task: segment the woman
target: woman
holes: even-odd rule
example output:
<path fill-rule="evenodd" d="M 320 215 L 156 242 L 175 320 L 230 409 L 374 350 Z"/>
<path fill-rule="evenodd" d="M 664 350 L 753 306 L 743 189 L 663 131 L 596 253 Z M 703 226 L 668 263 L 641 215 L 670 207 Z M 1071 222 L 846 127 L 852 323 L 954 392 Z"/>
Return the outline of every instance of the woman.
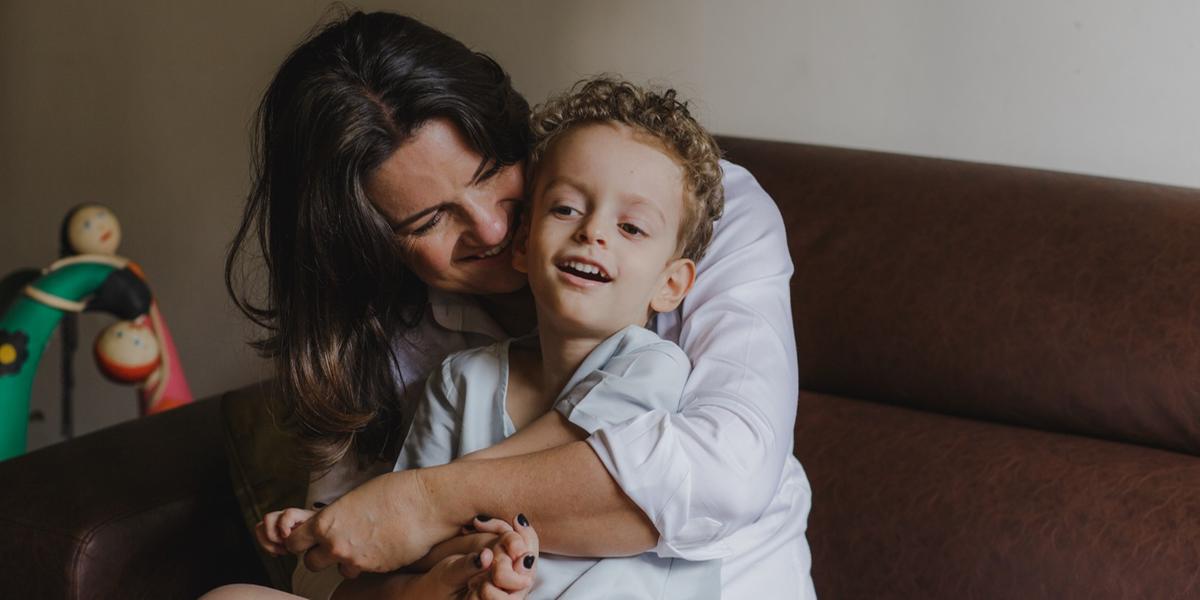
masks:
<path fill-rule="evenodd" d="M 523 275 L 512 269 L 510 247 L 523 187 L 521 164 L 529 145 L 528 106 L 494 61 L 407 17 L 356 13 L 327 27 L 295 51 L 282 65 L 260 107 L 256 179 L 227 267 L 227 281 L 239 307 L 270 332 L 258 347 L 277 362 L 280 391 L 316 473 L 308 504 L 325 508 L 287 537 L 287 549 L 304 557 L 296 588 L 313 596 L 328 594 L 341 580 L 308 572 L 385 573 L 415 561 L 478 514 L 529 517 L 545 550 L 572 556 L 615 556 L 646 552 L 690 559 L 725 558 L 722 589 L 729 598 L 812 597 L 808 551 L 803 534 L 810 493 L 803 472 L 791 453 L 798 379 L 787 289 L 791 266 L 781 219 L 773 203 L 744 169 L 724 162 L 726 205 L 696 287 L 680 311 L 659 316 L 654 329 L 682 346 L 694 364 L 679 414 L 654 413 L 598 432 L 587 440 L 523 456 L 376 475 L 391 466 L 409 405 L 404 398 L 447 353 L 529 331 L 534 317 Z M 270 277 L 265 305 L 256 307 L 233 290 L 233 267 L 251 239 L 257 242 Z M 338 586 L 338 597 L 351 597 L 356 581 Z"/>

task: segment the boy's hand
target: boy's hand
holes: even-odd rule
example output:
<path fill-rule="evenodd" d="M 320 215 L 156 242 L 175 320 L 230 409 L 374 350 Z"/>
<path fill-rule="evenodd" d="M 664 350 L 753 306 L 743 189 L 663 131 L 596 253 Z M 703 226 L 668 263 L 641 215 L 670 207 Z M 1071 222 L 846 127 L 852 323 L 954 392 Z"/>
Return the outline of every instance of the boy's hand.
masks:
<path fill-rule="evenodd" d="M 526 598 L 534 583 L 539 544 L 537 534 L 524 515 L 518 515 L 511 525 L 497 518 L 484 521 L 476 519 L 473 525 L 478 531 L 498 534 L 500 538 L 490 547 L 491 563 L 487 570 L 472 577 L 468 586 L 467 600 L 517 600 Z"/>
<path fill-rule="evenodd" d="M 275 511 L 267 514 L 261 522 L 256 525 L 255 530 L 256 538 L 265 551 L 274 556 L 280 556 L 288 553 L 284 543 L 295 527 L 312 517 L 316 512 L 298 508 L 291 508 L 280 511 Z"/>

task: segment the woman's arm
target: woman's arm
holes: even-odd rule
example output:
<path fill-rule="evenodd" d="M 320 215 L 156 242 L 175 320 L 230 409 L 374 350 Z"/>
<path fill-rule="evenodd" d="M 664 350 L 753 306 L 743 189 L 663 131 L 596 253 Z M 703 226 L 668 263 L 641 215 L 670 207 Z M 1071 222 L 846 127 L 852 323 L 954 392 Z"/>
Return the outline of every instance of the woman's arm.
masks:
<path fill-rule="evenodd" d="M 452 535 L 477 512 L 498 516 L 521 511 L 537 524 L 546 551 L 591 556 L 629 555 L 654 548 L 659 554 L 698 560 L 728 555 L 722 539 L 758 518 L 772 498 L 791 452 L 798 380 L 788 285 L 792 268 L 781 217 L 776 206 L 744 169 L 725 163 L 727 205 L 707 257 L 700 264 L 696 287 L 685 301 L 676 334 L 694 364 L 680 412 L 653 411 L 625 423 L 596 431 L 588 440 L 521 456 L 455 463 L 434 468 L 385 475 L 352 492 L 293 533 L 288 545 L 293 552 L 314 547 L 305 557 L 310 567 L 341 563 L 344 568 L 384 571 L 422 556 L 435 543 Z"/>
<path fill-rule="evenodd" d="M 556 553 L 601 556 L 632 555 L 654 547 L 658 534 L 653 525 L 629 498 L 625 497 L 587 442 L 577 442 L 533 454 L 489 460 L 462 461 L 428 469 L 415 469 L 381 475 L 353 490 L 298 527 L 285 543 L 293 554 L 302 554 L 307 569 L 315 571 L 337 564 L 344 575 L 353 577 L 363 572 L 390 572 L 425 555 L 435 544 L 454 535 L 462 525 L 478 514 L 507 517 L 509 512 L 525 514 L 541 534 L 542 549 Z"/>

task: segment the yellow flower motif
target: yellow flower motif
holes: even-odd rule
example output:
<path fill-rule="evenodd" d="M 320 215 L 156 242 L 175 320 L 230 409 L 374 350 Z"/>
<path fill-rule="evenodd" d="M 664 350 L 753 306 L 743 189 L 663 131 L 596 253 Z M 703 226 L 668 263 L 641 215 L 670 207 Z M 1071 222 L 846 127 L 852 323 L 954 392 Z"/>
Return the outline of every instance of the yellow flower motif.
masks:
<path fill-rule="evenodd" d="M 18 374 L 28 357 L 28 335 L 21 331 L 11 331 L 0 329 L 0 376 Z"/>

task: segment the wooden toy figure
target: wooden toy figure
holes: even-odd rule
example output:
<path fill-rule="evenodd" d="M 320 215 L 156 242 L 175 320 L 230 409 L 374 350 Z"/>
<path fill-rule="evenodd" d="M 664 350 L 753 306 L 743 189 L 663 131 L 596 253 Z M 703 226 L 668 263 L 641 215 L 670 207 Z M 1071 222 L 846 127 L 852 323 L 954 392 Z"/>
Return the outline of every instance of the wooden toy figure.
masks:
<path fill-rule="evenodd" d="M 25 452 L 32 380 L 47 340 L 62 321 L 71 321 L 77 312 L 104 311 L 126 321 L 105 330 L 97 341 L 95 353 L 104 374 L 123 381 L 143 381 L 139 390 L 141 414 L 155 413 L 191 402 L 192 396 L 181 367 L 177 350 L 140 268 L 127 259 L 115 254 L 121 240 L 120 224 L 108 208 L 89 203 L 72 209 L 65 217 L 60 232 L 60 253 L 65 256 L 42 270 L 22 269 L 3 279 L 0 309 L 0 461 Z M 69 409 L 70 371 L 69 352 L 73 347 L 75 326 L 63 325 L 68 344 L 64 344 L 64 409 Z M 69 413 L 64 416 L 64 431 L 69 433 Z"/>
<path fill-rule="evenodd" d="M 155 300 L 152 301 L 148 318 L 137 327 L 144 327 L 155 339 L 160 354 L 156 368 L 145 377 L 139 389 L 141 415 L 158 413 L 191 402 L 192 395 L 183 372 L 176 347 Z M 109 208 L 96 204 L 82 204 L 69 211 L 62 228 L 62 245 L 64 250 L 76 254 L 92 254 L 115 255 L 121 240 L 121 228 L 118 220 Z M 99 368 L 112 378 L 112 373 L 106 371 L 106 364 L 101 352 L 99 343 L 108 329 L 97 340 L 94 354 Z M 145 280 L 145 276 L 136 263 L 130 262 L 130 268 Z M 122 331 L 118 324 L 110 327 Z M 113 345 L 113 350 L 119 349 L 120 345 Z M 138 383 L 125 379 L 124 383 Z"/>
<path fill-rule="evenodd" d="M 144 316 L 134 321 L 119 321 L 105 328 L 96 339 L 93 349 L 95 359 L 102 373 L 114 382 L 127 384 L 145 382 L 152 376 L 161 364 L 160 350 L 155 333 Z"/>

